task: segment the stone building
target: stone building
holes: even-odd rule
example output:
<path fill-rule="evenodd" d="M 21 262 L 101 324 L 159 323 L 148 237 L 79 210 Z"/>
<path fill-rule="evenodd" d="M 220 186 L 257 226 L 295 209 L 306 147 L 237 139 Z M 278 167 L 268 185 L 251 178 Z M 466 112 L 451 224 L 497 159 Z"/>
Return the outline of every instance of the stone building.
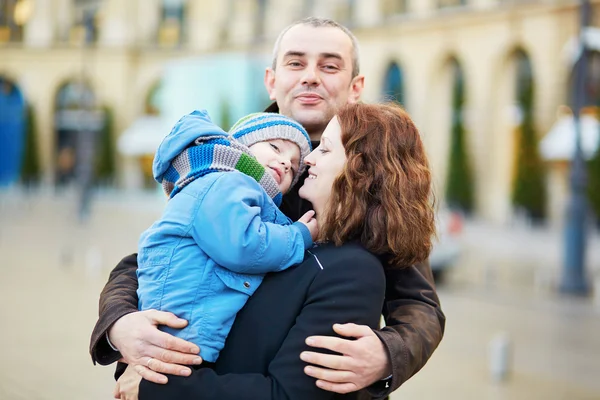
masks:
<path fill-rule="evenodd" d="M 361 72 L 366 76 L 365 101 L 376 101 L 392 97 L 404 104 L 421 129 L 431 158 L 438 194 L 444 193 L 448 165 L 451 121 L 457 112 L 465 125 L 467 147 L 474 173 L 476 215 L 500 223 L 507 223 L 513 216 L 510 195 L 515 163 L 515 129 L 523 115 L 517 100 L 520 82 L 532 80 L 536 88 L 533 104 L 534 121 L 541 137 L 556 123 L 558 107 L 568 103 L 570 82 L 574 63 L 573 48 L 579 29 L 579 1 L 569 0 L 223 0 L 1 0 L 0 5 L 0 94 L 0 105 L 5 109 L 29 103 L 37 118 L 39 148 L 45 183 L 68 182 L 77 161 L 73 148 L 76 135 L 64 116 L 67 110 L 108 107 L 114 116 L 114 140 L 140 117 L 157 112 L 154 99 L 166 64 L 174 60 L 234 53 L 260 52 L 268 59 L 274 40 L 281 29 L 294 20 L 310 15 L 330 17 L 349 26 L 360 40 Z M 22 130 L 11 108 L 12 122 L 0 127 L 0 145 L 18 149 L 22 144 Z M 5 183 L 18 178 L 17 156 L 2 165 Z M 550 217 L 559 222 L 565 196 L 559 194 L 551 198 Z M 452 108 L 452 94 L 457 81 L 464 90 L 464 103 L 459 111 Z M 120 156 L 117 160 L 120 187 L 129 185 L 123 176 L 130 161 Z M 592 23 L 597 25 L 600 1 L 592 0 L 593 10 Z M 597 58 L 593 57 L 592 73 L 600 68 Z"/>

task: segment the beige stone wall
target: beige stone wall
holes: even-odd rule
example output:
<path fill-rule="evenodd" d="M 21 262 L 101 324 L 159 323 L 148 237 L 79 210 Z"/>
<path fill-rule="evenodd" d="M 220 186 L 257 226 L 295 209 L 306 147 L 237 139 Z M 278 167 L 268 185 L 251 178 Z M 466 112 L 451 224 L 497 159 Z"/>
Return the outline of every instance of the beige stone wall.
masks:
<path fill-rule="evenodd" d="M 578 25 L 577 1 L 544 0 L 525 2 L 500 2 L 496 0 L 472 0 L 471 6 L 439 11 L 435 10 L 433 0 L 410 0 L 407 15 L 383 15 L 377 1 L 356 0 L 352 26 L 361 44 L 362 71 L 366 77 L 365 101 L 376 101 L 380 99 L 385 73 L 390 62 L 395 61 L 402 67 L 405 79 L 406 105 L 422 132 L 432 163 L 439 198 L 444 192 L 449 148 L 451 76 L 448 64 L 451 57 L 457 57 L 464 71 L 467 94 L 466 122 L 469 147 L 475 172 L 477 213 L 490 220 L 503 224 L 511 220 L 510 192 L 514 160 L 514 50 L 522 48 L 531 59 L 536 87 L 536 122 L 541 135 L 554 123 L 557 107 L 565 102 L 570 65 L 563 59 L 563 49 L 568 40 L 576 34 Z M 38 115 L 43 164 L 47 182 L 51 182 L 54 174 L 54 104 L 57 91 L 61 84 L 85 75 L 94 91 L 99 102 L 115 109 L 116 131 L 121 132 L 143 113 L 144 101 L 149 89 L 159 78 L 166 62 L 180 57 L 193 56 L 211 52 L 248 49 L 252 38 L 255 1 L 239 0 L 231 2 L 189 1 L 187 7 L 187 43 L 176 49 L 161 49 L 155 44 L 160 13 L 160 0 L 106 0 L 102 9 L 101 35 L 94 49 L 84 49 L 60 41 L 68 35 L 72 13 L 67 0 L 38 0 L 31 24 L 25 31 L 25 45 L 0 45 L 0 74 L 15 81 L 35 108 Z M 270 54 L 272 44 L 281 29 L 302 15 L 302 2 L 287 0 L 271 1 L 266 14 L 265 41 L 258 49 Z M 328 3 L 315 1 L 313 12 L 322 16 L 334 17 L 345 4 L 342 0 Z M 229 42 L 222 42 L 223 29 L 227 30 Z M 553 198 L 553 210 L 560 207 Z M 594 0 L 595 7 L 600 8 L 600 1 Z"/>
<path fill-rule="evenodd" d="M 363 70 L 367 78 L 366 100 L 378 100 L 387 66 L 393 60 L 403 66 L 406 82 L 406 106 L 421 129 L 431 158 L 438 194 L 444 194 L 449 148 L 450 112 L 450 78 L 447 63 L 452 55 L 459 60 L 465 73 L 467 96 L 466 124 L 476 182 L 476 205 L 478 214 L 497 223 L 508 223 L 512 217 L 510 197 L 514 165 L 514 95 L 515 76 L 513 55 L 516 49 L 522 48 L 531 59 L 536 87 L 535 114 L 539 135 L 545 133 L 555 121 L 557 106 L 566 102 L 566 87 L 570 68 L 563 60 L 563 47 L 577 32 L 577 10 L 575 3 L 540 2 L 523 6 L 496 7 L 487 0 L 476 3 L 482 12 L 462 13 L 456 11 L 422 20 L 394 20 L 377 28 L 356 29 L 356 33 L 362 45 Z M 424 14 L 431 11 L 419 5 L 413 4 L 414 12 Z M 558 201 L 553 198 L 549 201 L 554 204 Z"/>

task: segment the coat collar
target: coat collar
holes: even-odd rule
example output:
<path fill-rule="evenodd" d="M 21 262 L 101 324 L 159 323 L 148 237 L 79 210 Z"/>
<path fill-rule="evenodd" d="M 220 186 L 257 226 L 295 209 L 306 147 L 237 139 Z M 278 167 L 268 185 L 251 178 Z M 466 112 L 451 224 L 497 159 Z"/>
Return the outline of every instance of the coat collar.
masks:
<path fill-rule="evenodd" d="M 272 102 L 264 111 L 264 112 L 273 113 L 279 113 L 279 108 L 276 102 Z"/>

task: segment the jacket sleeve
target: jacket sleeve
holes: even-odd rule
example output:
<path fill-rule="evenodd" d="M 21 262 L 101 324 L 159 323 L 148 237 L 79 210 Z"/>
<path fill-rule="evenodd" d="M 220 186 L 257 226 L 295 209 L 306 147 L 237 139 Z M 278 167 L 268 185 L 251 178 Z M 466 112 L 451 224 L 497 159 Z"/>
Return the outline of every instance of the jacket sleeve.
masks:
<path fill-rule="evenodd" d="M 96 361 L 102 365 L 107 365 L 116 361 L 121 357 L 120 353 L 113 350 L 109 345 L 106 339 L 106 334 L 109 329 L 118 319 L 127 314 L 138 311 L 138 304 L 137 291 L 138 285 L 136 272 L 137 268 L 137 254 L 133 254 L 123 258 L 111 273 L 108 281 L 100 295 L 99 306 L 99 317 L 91 335 L 90 346 L 90 354 L 95 365 Z"/>
<path fill-rule="evenodd" d="M 375 332 L 383 342 L 389 353 L 393 373 L 392 382 L 389 388 L 383 388 L 379 385 L 375 384 L 368 389 L 369 393 L 376 398 L 387 396 L 415 374 L 423 367 L 436 349 L 442 338 L 445 326 L 445 316 L 441 309 L 439 299 L 436 292 L 431 269 L 428 261 L 421 264 L 405 268 L 386 269 L 386 300 L 383 310 L 383 315 L 387 326 L 380 330 Z"/>
<path fill-rule="evenodd" d="M 305 364 L 299 357 L 301 352 L 310 349 L 305 343 L 306 336 L 315 335 L 335 335 L 332 327 L 334 323 L 354 323 L 368 325 L 374 329 L 378 326 L 385 288 L 385 277 L 381 265 L 371 257 L 355 257 L 350 261 L 342 257 L 333 265 L 328 265 L 318 273 L 310 287 L 302 310 L 296 321 L 275 357 L 269 365 L 267 375 L 257 374 L 233 374 L 217 375 L 213 370 L 206 368 L 197 370 L 189 378 L 169 377 L 169 383 L 164 386 L 141 380 L 139 396 L 140 400 L 173 398 L 200 400 L 204 399 L 269 400 L 322 400 L 335 398 L 337 394 L 319 389 L 315 384 L 315 380 L 304 373 Z"/>
<path fill-rule="evenodd" d="M 266 205 L 264 190 L 250 177 L 241 173 L 230 172 L 221 174 L 202 196 L 195 214 L 191 234 L 198 245 L 209 257 L 222 267 L 241 273 L 263 273 L 280 271 L 303 261 L 304 250 L 312 246 L 312 240 L 307 227 L 301 223 L 295 223 L 291 225 L 281 225 L 269 222 L 264 222 L 261 218 L 261 208 Z M 172 201 L 186 192 L 182 191 Z M 276 211 L 275 205 L 272 205 L 274 215 Z"/>

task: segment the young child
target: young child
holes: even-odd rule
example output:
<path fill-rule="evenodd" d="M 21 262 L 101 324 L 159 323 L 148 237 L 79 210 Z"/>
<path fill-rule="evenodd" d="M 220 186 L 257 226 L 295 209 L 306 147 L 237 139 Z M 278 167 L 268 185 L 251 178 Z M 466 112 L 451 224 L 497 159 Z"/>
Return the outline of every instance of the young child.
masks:
<path fill-rule="evenodd" d="M 259 286 L 265 273 L 283 270 L 302 261 L 306 249 L 312 246 L 318 227 L 312 211 L 306 214 L 294 224 L 278 209 L 283 194 L 297 182 L 305 167 L 303 160 L 311 152 L 310 137 L 299 123 L 282 115 L 267 113 L 252 114 L 239 120 L 228 134 L 212 123 L 206 111 L 195 111 L 180 120 L 158 148 L 153 165 L 154 177 L 163 187 L 169 198 L 162 217 L 140 236 L 138 256 L 139 308 L 169 311 L 189 322 L 183 330 L 163 329 L 170 333 L 197 344 L 205 361 L 212 363 L 216 361 L 237 313 Z"/>

